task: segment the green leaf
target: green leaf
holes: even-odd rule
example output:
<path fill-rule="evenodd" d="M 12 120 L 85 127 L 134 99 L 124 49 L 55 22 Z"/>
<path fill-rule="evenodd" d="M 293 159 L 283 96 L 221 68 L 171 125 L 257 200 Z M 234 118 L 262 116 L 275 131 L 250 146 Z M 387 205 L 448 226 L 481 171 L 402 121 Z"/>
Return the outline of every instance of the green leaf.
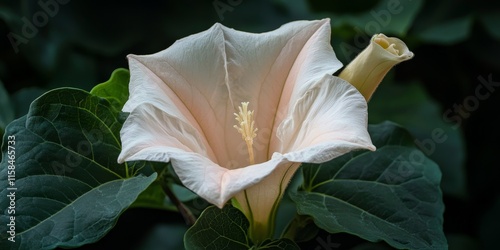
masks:
<path fill-rule="evenodd" d="M 141 166 L 139 162 L 132 166 L 125 164 L 117 164 L 117 157 L 121 150 L 119 134 L 122 124 L 118 114 L 107 100 L 92 95 L 82 90 L 65 88 L 49 91 L 33 102 L 27 115 L 13 122 L 7 127 L 2 148 L 4 159 L 0 164 L 1 196 L 5 197 L 15 191 L 15 214 L 3 209 L 0 221 L 10 221 L 10 216 L 15 216 L 15 242 L 6 241 L 7 234 L 1 234 L 2 241 L 7 243 L 3 249 L 52 249 L 58 247 L 75 247 L 97 241 L 113 227 L 118 217 L 156 178 L 157 174 L 133 176 Z M 1 198 L 0 207 L 6 208 L 13 203 Z"/>
<path fill-rule="evenodd" d="M 464 166 L 466 153 L 464 139 L 461 130 L 457 128 L 455 124 L 451 123 L 447 123 L 443 120 L 444 112 L 441 106 L 428 95 L 422 85 L 415 83 L 400 85 L 386 83 L 382 83 L 370 101 L 369 110 L 369 124 L 378 123 L 388 120 L 398 123 L 410 131 L 420 150 L 439 165 L 443 174 L 441 185 L 444 193 L 456 197 L 466 197 L 466 176 Z"/>
<path fill-rule="evenodd" d="M 120 68 L 113 71 L 113 72 L 109 80 L 103 83 L 97 85 L 89 92 L 92 94 L 100 97 L 105 98 L 112 104 L 114 108 L 118 111 L 122 110 L 123 107 L 129 96 L 128 85 L 130 77 L 129 71 L 126 69 Z"/>
<path fill-rule="evenodd" d="M 222 209 L 212 206 L 204 211 L 193 226 L 185 233 L 184 240 L 185 248 L 189 250 L 194 249 L 212 249 L 216 250 L 221 249 L 229 249 L 234 250 L 243 249 L 248 250 L 252 245 L 247 234 L 249 223 L 244 214 L 237 209 L 231 206 L 226 206 Z"/>
<path fill-rule="evenodd" d="M 447 245 L 442 228 L 444 208 L 441 191 L 439 185 L 441 174 L 437 165 L 426 157 L 414 147 L 408 146 L 409 140 L 409 134 L 400 127 L 392 123 L 387 122 L 378 125 L 370 126 L 369 130 L 373 143 L 378 147 L 375 152 L 360 151 L 348 154 L 322 164 L 304 164 L 302 168 L 304 176 L 303 190 L 290 194 L 297 205 L 297 210 L 299 214 L 311 216 L 319 227 L 331 233 L 338 233 L 343 232 L 355 235 L 370 241 L 385 241 L 393 247 L 407 249 L 446 249 Z"/>

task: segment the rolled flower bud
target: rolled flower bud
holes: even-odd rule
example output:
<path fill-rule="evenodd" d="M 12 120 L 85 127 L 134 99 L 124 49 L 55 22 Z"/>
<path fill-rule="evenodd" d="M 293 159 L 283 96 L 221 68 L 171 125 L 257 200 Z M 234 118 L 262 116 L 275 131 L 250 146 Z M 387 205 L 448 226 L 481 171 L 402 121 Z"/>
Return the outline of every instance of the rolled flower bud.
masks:
<path fill-rule="evenodd" d="M 383 34 L 377 34 L 372 37 L 369 45 L 350 63 L 346 66 L 344 70 L 340 73 L 339 77 L 349 82 L 358 89 L 365 98 L 368 101 L 382 80 L 390 69 L 398 63 L 411 59 L 414 55 L 408 48 L 404 42 L 397 38 L 393 37 L 388 37 Z"/>

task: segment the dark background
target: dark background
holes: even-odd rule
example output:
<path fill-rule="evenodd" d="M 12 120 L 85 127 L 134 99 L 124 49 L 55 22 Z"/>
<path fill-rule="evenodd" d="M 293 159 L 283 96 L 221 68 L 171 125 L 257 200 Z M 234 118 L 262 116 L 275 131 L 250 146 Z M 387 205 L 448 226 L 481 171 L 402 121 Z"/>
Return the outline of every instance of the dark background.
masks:
<path fill-rule="evenodd" d="M 499 155 L 499 124 L 500 85 L 500 66 L 500 4 L 493 1 L 443 1 L 365 0 L 335 1 L 306 0 L 242 1 L 117 1 L 41 0 L 52 5 L 40 5 L 38 1 L 0 0 L 0 80 L 5 90 L 0 89 L 0 136 L 8 122 L 15 118 L 25 115 L 32 100 L 50 89 L 69 86 L 89 90 L 96 84 L 106 81 L 113 70 L 120 67 L 127 68 L 126 54 L 151 54 L 166 48 L 179 38 L 205 30 L 217 22 L 236 29 L 252 32 L 270 31 L 289 21 L 330 17 L 332 25 L 332 44 L 339 59 L 346 64 L 367 44 L 368 39 L 375 31 L 402 38 L 416 55 L 413 59 L 394 68 L 369 103 L 370 123 L 377 123 L 384 120 L 392 120 L 406 126 L 424 146 L 423 151 L 440 165 L 443 173 L 442 187 L 446 209 L 444 216 L 444 229 L 451 249 L 497 249 L 497 235 L 500 230 L 500 187 L 497 183 L 500 176 L 499 163 L 495 160 Z M 182 236 L 185 229 L 178 214 L 165 211 L 133 208 L 124 213 L 113 230 L 98 243 L 82 247 L 82 249 L 182 249 Z M 389 249 L 383 244 L 371 244 L 353 236 L 340 234 L 332 236 L 331 241 L 339 243 L 336 249 Z M 316 239 L 302 245 L 303 249 L 325 249 L 317 239 L 327 240 L 329 235 L 321 235 Z M 432 131 L 437 128 L 443 129 L 448 139 L 442 143 L 432 142 Z M 482 80 L 494 82 L 489 93 L 482 87 L 480 94 L 490 93 L 482 99 L 476 91 Z M 390 12 L 396 3 L 398 11 Z"/>

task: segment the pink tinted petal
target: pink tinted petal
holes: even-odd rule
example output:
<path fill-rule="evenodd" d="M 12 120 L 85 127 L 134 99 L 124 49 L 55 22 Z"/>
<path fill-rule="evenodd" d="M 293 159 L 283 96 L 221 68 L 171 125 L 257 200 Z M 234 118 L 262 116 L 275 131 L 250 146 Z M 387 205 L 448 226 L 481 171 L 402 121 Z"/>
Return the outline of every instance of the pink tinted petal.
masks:
<path fill-rule="evenodd" d="M 192 125 L 203 140 L 204 145 L 213 155 L 217 163 L 225 166 L 231 162 L 227 153 L 226 146 L 237 143 L 237 138 L 232 131 L 225 129 L 225 120 L 232 119 L 232 113 L 227 108 L 230 102 L 227 87 L 223 84 L 219 84 L 226 78 L 225 60 L 221 52 L 224 43 L 218 38 L 220 32 L 213 32 L 215 25 L 211 30 L 196 34 L 178 41 L 168 49 L 152 55 L 142 56 L 129 55 L 129 62 L 131 73 L 130 88 L 130 97 L 123 110 L 130 111 L 136 107 L 146 103 L 152 104 L 159 109 Z"/>
<path fill-rule="evenodd" d="M 278 135 L 282 143 L 280 148 L 275 150 L 282 153 L 287 160 L 295 162 L 302 162 L 321 163 L 332 159 L 350 151 L 358 149 L 376 150 L 367 131 L 367 105 L 363 96 L 349 83 L 337 77 L 326 75 L 297 100 L 291 112 L 278 128 Z"/>
<path fill-rule="evenodd" d="M 117 161 L 122 162 L 136 160 L 143 160 L 164 162 L 168 162 L 169 158 L 167 153 L 168 149 L 174 148 L 189 152 L 195 152 L 214 161 L 215 157 L 211 151 L 205 147 L 204 139 L 191 124 L 178 117 L 176 117 L 164 112 L 151 104 L 142 104 L 134 109 L 129 115 L 120 132 L 122 143 L 122 150 Z"/>
<path fill-rule="evenodd" d="M 326 74 L 330 75 L 342 67 L 342 63 L 337 59 L 333 50 L 330 44 L 331 31 L 329 19 L 324 19 L 319 22 L 314 34 L 310 36 L 306 43 L 303 44 L 299 54 L 297 55 L 289 72 L 285 83 L 282 88 L 280 98 L 275 117 L 271 126 L 271 131 L 270 144 L 268 155 L 273 154 L 273 149 L 277 147 L 280 143 L 276 136 L 277 128 L 293 105 L 295 100 L 301 96 L 311 85 L 318 81 Z"/>

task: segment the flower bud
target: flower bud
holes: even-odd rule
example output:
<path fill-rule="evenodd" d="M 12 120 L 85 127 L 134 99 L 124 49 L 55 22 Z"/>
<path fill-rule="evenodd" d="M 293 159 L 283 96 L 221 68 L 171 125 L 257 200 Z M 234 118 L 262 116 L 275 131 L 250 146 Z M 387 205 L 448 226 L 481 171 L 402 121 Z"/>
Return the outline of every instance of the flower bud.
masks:
<path fill-rule="evenodd" d="M 369 45 L 349 64 L 345 68 L 340 74 L 339 77 L 349 82 L 358 89 L 365 98 L 368 101 L 382 80 L 390 69 L 398 63 L 411 59 L 414 55 L 408 48 L 404 42 L 397 38 L 393 37 L 388 37 L 383 34 L 377 34 L 372 37 Z"/>

